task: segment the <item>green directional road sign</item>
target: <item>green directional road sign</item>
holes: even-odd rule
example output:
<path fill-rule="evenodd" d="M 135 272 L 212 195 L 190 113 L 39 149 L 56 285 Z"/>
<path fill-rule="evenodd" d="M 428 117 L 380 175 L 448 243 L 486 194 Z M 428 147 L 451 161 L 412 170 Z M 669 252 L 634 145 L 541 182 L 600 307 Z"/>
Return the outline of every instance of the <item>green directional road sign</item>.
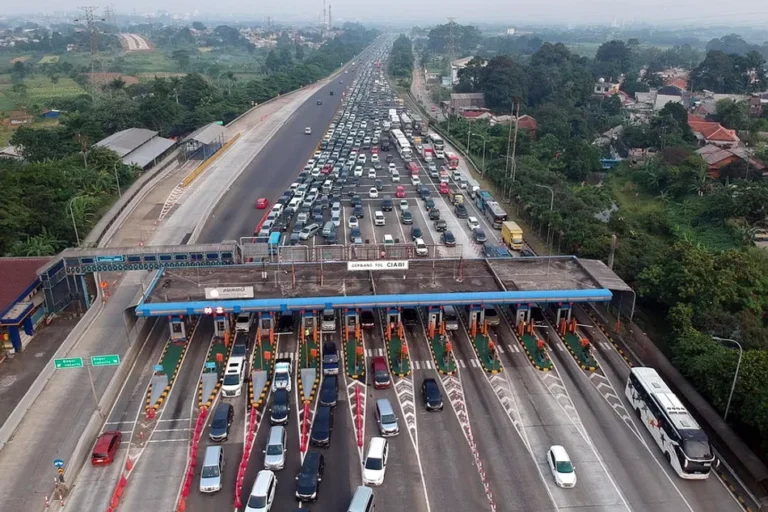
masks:
<path fill-rule="evenodd" d="M 116 353 L 111 355 L 105 355 L 91 356 L 91 365 L 95 367 L 100 366 L 108 366 L 119 365 L 120 361 L 120 357 Z"/>
<path fill-rule="evenodd" d="M 56 369 L 77 368 L 82 368 L 84 365 L 82 357 L 73 357 L 71 358 L 54 359 L 54 364 Z"/>

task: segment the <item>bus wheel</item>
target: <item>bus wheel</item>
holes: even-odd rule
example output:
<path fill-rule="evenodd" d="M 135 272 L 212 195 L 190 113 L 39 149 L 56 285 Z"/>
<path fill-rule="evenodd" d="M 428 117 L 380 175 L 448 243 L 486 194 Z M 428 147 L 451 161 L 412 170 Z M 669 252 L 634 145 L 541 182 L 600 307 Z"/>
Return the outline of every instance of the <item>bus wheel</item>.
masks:
<path fill-rule="evenodd" d="M 669 463 L 671 463 L 671 457 L 668 451 L 664 453 L 666 461 Z"/>
<path fill-rule="evenodd" d="M 642 420 L 642 416 L 641 413 L 640 408 L 636 408 L 635 411 L 638 418 L 638 419 Z"/>

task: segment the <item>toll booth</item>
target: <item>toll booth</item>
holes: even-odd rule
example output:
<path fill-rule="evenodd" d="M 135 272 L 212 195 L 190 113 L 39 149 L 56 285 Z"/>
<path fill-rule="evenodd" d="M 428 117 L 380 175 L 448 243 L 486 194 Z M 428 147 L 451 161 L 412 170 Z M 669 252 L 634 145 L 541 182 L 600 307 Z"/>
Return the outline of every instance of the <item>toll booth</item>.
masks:
<path fill-rule="evenodd" d="M 568 325 L 571 321 L 572 315 L 572 303 L 563 304 L 565 303 L 558 303 L 551 306 L 555 309 L 556 315 L 556 323 L 559 334 L 565 334 Z"/>
<path fill-rule="evenodd" d="M 526 333 L 531 334 L 533 333 L 532 309 L 533 304 L 513 304 L 509 306 L 513 315 L 514 329 L 518 336 L 521 336 Z"/>
<path fill-rule="evenodd" d="M 387 312 L 386 325 L 386 329 L 387 339 L 391 339 L 392 335 L 398 335 L 401 324 L 401 313 L 399 308 L 388 308 Z"/>
<path fill-rule="evenodd" d="M 344 331 L 347 335 L 354 336 L 357 331 L 360 321 L 359 316 L 359 312 L 355 310 L 344 309 L 344 316 L 343 320 L 344 324 Z"/>
<path fill-rule="evenodd" d="M 434 338 L 439 335 L 444 335 L 445 331 L 443 320 L 443 312 L 441 306 L 428 306 L 428 331 L 430 339 Z"/>
<path fill-rule="evenodd" d="M 183 316 L 171 316 L 169 319 L 170 334 L 170 338 L 172 342 L 183 342 L 187 340 L 186 331 L 186 325 L 185 320 Z"/>
<path fill-rule="evenodd" d="M 231 325 L 228 320 L 227 315 L 223 314 L 217 314 L 214 318 L 214 336 L 218 338 L 224 339 L 226 337 L 231 336 Z"/>
<path fill-rule="evenodd" d="M 263 337 L 272 337 L 275 329 L 275 323 L 274 314 L 270 312 L 260 312 L 258 318 L 258 327 L 257 331 L 259 334 L 259 340 Z"/>
<path fill-rule="evenodd" d="M 301 339 L 304 340 L 309 332 L 310 337 L 316 339 L 318 335 L 319 329 L 317 318 L 317 312 L 313 310 L 309 311 L 301 311 L 301 316 L 300 329 Z"/>
<path fill-rule="evenodd" d="M 467 309 L 468 313 L 468 319 L 470 335 L 473 337 L 480 331 L 484 333 L 484 307 L 481 305 L 469 305 Z"/>

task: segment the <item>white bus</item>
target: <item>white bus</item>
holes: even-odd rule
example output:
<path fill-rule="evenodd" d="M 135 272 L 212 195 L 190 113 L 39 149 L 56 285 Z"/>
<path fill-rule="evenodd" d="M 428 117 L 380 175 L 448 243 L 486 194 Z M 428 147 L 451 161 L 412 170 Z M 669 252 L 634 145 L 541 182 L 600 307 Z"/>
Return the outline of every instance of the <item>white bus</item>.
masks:
<path fill-rule="evenodd" d="M 412 156 L 412 148 L 410 143 L 405 136 L 401 130 L 397 129 L 392 129 L 390 133 L 392 140 L 398 152 L 403 159 L 404 160 L 410 160 Z"/>
<path fill-rule="evenodd" d="M 715 459 L 712 448 L 705 433 L 677 397 L 669 388 L 654 369 L 645 367 L 636 367 L 631 370 L 625 389 L 625 394 L 637 415 L 650 433 L 668 461 L 679 476 L 685 479 L 707 479 Z"/>
<path fill-rule="evenodd" d="M 396 114 L 394 115 L 390 115 L 390 124 L 392 128 L 394 128 L 399 129 L 401 125 L 400 124 L 400 119 Z"/>
<path fill-rule="evenodd" d="M 432 145 L 435 151 L 444 151 L 445 147 L 444 140 L 440 136 L 433 132 L 429 132 L 428 137 L 429 141 Z"/>

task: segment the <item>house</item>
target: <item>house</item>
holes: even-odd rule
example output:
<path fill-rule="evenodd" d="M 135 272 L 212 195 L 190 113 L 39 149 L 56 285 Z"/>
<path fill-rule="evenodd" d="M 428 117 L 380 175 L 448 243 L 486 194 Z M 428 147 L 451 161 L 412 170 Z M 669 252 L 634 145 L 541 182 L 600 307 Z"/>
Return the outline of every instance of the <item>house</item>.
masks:
<path fill-rule="evenodd" d="M 484 108 L 485 104 L 484 93 L 452 93 L 450 96 L 450 101 L 449 108 L 451 113 L 454 114 L 458 113 L 462 110 L 475 107 Z"/>
<path fill-rule="evenodd" d="M 617 89 L 609 92 L 604 95 L 607 98 L 614 95 L 618 96 L 622 105 L 622 106 L 626 106 L 630 104 L 634 103 L 634 101 L 628 94 L 623 91 Z"/>
<path fill-rule="evenodd" d="M 54 119 L 59 118 L 61 114 L 61 110 L 56 110 L 52 109 L 46 111 L 42 113 L 42 117 L 46 119 Z"/>
<path fill-rule="evenodd" d="M 455 60 L 451 62 L 451 84 L 457 84 L 459 80 L 458 77 L 458 73 L 461 69 L 465 68 L 468 63 L 475 57 L 471 56 L 460 59 Z M 483 63 L 483 67 L 487 64 Z"/>
<path fill-rule="evenodd" d="M 597 83 L 595 83 L 593 91 L 595 95 L 605 95 L 619 90 L 620 83 L 616 83 L 606 82 L 604 78 L 600 78 Z"/>
<path fill-rule="evenodd" d="M 50 261 L 51 257 L 11 257 L 9 258 L 0 258 L 0 343 L 5 351 L 22 352 L 34 334 L 36 329 L 45 318 L 47 314 L 44 297 L 44 293 L 39 293 L 42 289 L 42 285 L 36 270 Z"/>
<path fill-rule="evenodd" d="M 749 116 L 758 116 L 762 115 L 763 111 L 768 107 L 768 93 L 761 93 L 757 94 L 751 94 L 749 101 Z"/>
<path fill-rule="evenodd" d="M 768 168 L 762 161 L 755 159 L 744 147 L 725 148 L 712 144 L 708 144 L 703 147 L 695 151 L 700 155 L 709 166 L 708 175 L 715 179 L 719 178 L 720 173 L 720 169 L 738 161 L 748 163 L 749 168 L 761 173 L 764 176 L 768 175 Z"/>
<path fill-rule="evenodd" d="M 18 147 L 10 145 L 0 149 L 0 159 L 17 160 L 21 160 L 22 158 L 21 151 Z"/>
<path fill-rule="evenodd" d="M 698 140 L 700 145 L 713 144 L 720 147 L 729 148 L 737 146 L 740 140 L 735 131 L 727 129 L 718 123 L 706 121 L 689 113 L 688 118 L 688 123 Z"/>

